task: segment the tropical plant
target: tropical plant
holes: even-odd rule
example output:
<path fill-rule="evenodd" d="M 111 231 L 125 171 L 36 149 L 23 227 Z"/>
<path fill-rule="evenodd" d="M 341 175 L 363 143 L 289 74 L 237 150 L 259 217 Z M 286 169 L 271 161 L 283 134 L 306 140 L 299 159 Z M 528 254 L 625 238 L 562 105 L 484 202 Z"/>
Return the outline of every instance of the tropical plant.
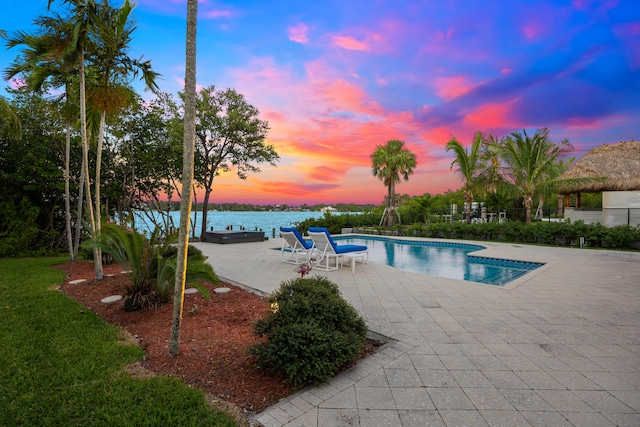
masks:
<path fill-rule="evenodd" d="M 492 148 L 504 162 L 502 174 L 514 194 L 521 195 L 525 209 L 526 224 L 531 222 L 531 210 L 533 203 L 533 199 L 536 194 L 549 194 L 558 183 L 556 179 L 550 178 L 560 155 L 570 151 L 574 149 L 566 138 L 558 144 L 553 143 L 549 138 L 549 130 L 545 128 L 536 130 L 533 136 L 529 136 L 524 129 L 522 133 L 514 132 Z"/>
<path fill-rule="evenodd" d="M 404 146 L 404 142 L 399 140 L 390 140 L 384 145 L 378 145 L 374 153 L 370 155 L 372 162 L 372 173 L 374 177 L 378 177 L 388 189 L 386 200 L 386 209 L 383 221 L 385 226 L 392 227 L 395 221 L 396 212 L 395 187 L 403 178 L 407 182 L 410 176 L 413 172 L 417 164 L 415 154 L 410 151 Z"/>
<path fill-rule="evenodd" d="M 21 124 L 19 119 L 4 98 L 0 97 L 0 117 L 2 125 L 5 129 L 4 130 L 8 136 L 18 139 L 21 137 Z M 7 36 L 5 30 L 0 30 L 0 39 L 6 39 Z"/>
<path fill-rule="evenodd" d="M 169 302 L 171 294 L 174 292 L 175 284 L 177 260 L 176 259 L 178 249 L 174 246 L 169 246 L 170 251 L 165 251 L 161 257 L 158 257 L 157 279 L 153 285 L 154 295 L 157 302 L 161 303 L 165 303 Z M 206 299 L 211 298 L 207 288 L 200 283 L 201 280 L 207 281 L 217 285 L 219 280 L 212 267 L 206 261 L 207 258 L 203 256 L 201 252 L 192 250 L 196 248 L 188 247 L 187 266 L 185 277 L 185 283 L 198 290 Z M 200 252 L 195 254 L 192 252 Z M 171 250 L 174 247 L 175 251 Z"/>
<path fill-rule="evenodd" d="M 1 125 L 3 133 L 9 137 L 17 139 L 21 138 L 22 134 L 22 130 L 21 123 L 18 117 L 4 98 L 0 97 L 0 117 L 2 125 Z"/>
<path fill-rule="evenodd" d="M 446 152 L 453 150 L 456 157 L 451 164 L 451 168 L 457 165 L 456 173 L 463 181 L 463 189 L 465 201 L 466 215 L 466 221 L 469 225 L 471 221 L 471 216 L 472 204 L 474 196 L 473 192 L 474 180 L 478 177 L 481 170 L 480 155 L 482 145 L 484 141 L 484 137 L 482 133 L 478 131 L 475 135 L 469 151 L 461 143 L 457 141 L 455 137 L 446 144 Z"/>
<path fill-rule="evenodd" d="M 134 311 L 146 306 L 153 306 L 168 302 L 175 276 L 176 260 L 173 252 L 167 249 L 167 243 L 159 240 L 159 229 L 155 230 L 149 238 L 134 229 L 129 230 L 114 224 L 104 224 L 98 240 L 88 241 L 84 246 L 91 248 L 98 247 L 105 253 L 111 255 L 115 261 L 122 265 L 129 277 L 131 283 L 126 287 L 125 302 L 125 310 Z M 202 293 L 205 298 L 209 298 L 209 294 L 206 288 L 195 280 L 207 280 L 216 284 L 220 282 L 210 266 L 205 262 L 205 258 L 200 254 L 193 257 L 193 263 L 187 262 L 187 281 Z"/>

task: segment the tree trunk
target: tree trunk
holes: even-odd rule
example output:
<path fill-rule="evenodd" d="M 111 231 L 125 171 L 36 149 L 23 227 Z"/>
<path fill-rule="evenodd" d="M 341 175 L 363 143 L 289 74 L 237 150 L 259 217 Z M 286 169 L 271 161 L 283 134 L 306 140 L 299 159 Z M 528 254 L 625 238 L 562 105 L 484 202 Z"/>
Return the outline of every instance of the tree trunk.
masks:
<path fill-rule="evenodd" d="M 100 119 L 97 150 L 96 157 L 96 168 L 95 191 L 94 198 L 95 196 L 95 234 L 99 236 L 101 232 L 101 197 L 100 193 L 101 177 L 101 166 L 104 137 L 104 130 L 106 118 L 106 111 L 103 110 L 100 115 Z M 97 254 L 100 259 L 99 268 L 96 264 L 96 279 L 102 279 L 103 272 L 102 265 L 102 252 L 100 248 L 97 249 Z M 100 272 L 98 276 L 98 268 Z"/>
<path fill-rule="evenodd" d="M 179 354 L 180 346 L 180 332 L 184 299 L 184 289 L 185 285 L 190 213 L 191 209 L 191 188 L 193 180 L 195 135 L 196 125 L 196 44 L 197 0 L 188 0 L 187 9 L 186 65 L 184 99 L 185 104 L 183 154 L 183 173 L 180 221 L 174 295 L 174 305 L 170 344 L 170 355 L 174 357 Z"/>
<path fill-rule="evenodd" d="M 70 191 L 70 149 L 71 139 L 70 135 L 71 129 L 71 125 L 70 120 L 66 119 L 66 129 L 65 152 L 64 165 L 65 169 L 64 174 L 65 196 L 65 225 L 69 256 L 71 261 L 75 261 L 75 254 L 71 224 L 71 214 Z"/>
<path fill-rule="evenodd" d="M 557 216 L 560 217 L 563 215 L 564 205 L 564 196 L 560 194 L 558 194 L 557 199 Z"/>
<path fill-rule="evenodd" d="M 525 215 L 525 220 L 527 224 L 531 224 L 531 214 L 532 200 L 532 196 L 530 195 L 525 195 L 524 197 Z"/>
<path fill-rule="evenodd" d="M 77 256 L 79 249 L 81 233 L 83 226 L 82 218 L 83 218 L 84 189 L 85 187 L 84 180 L 85 182 L 85 176 L 84 155 L 81 164 L 81 171 L 79 184 L 78 191 L 78 197 L 76 219 L 76 223 L 74 239 L 74 255 L 77 259 Z"/>
<path fill-rule="evenodd" d="M 196 189 L 195 185 L 192 184 L 192 188 L 193 200 L 192 210 L 194 210 L 194 215 L 193 222 L 191 225 L 192 234 L 192 238 L 195 239 L 196 237 L 196 231 L 195 227 L 197 222 L 197 196 Z M 194 148 L 194 156 L 195 154 L 195 146 Z"/>
<path fill-rule="evenodd" d="M 84 56 L 82 55 L 80 59 L 79 69 L 80 105 L 81 132 L 83 151 L 83 159 L 85 170 L 85 183 L 87 206 L 92 235 L 96 237 L 96 225 L 91 198 L 88 157 L 89 149 L 89 145 L 87 133 L 86 103 L 85 82 L 85 77 Z M 102 262 L 100 253 L 96 247 L 93 251 L 94 257 L 94 266 L 97 280 L 102 280 Z M 84 52 L 84 48 L 82 45 L 79 51 Z"/>
<path fill-rule="evenodd" d="M 466 223 L 469 224 L 471 223 L 471 216 L 473 197 L 466 190 L 465 192 L 466 213 Z"/>
<path fill-rule="evenodd" d="M 202 216 L 203 214 L 202 221 L 201 234 L 200 238 L 203 239 L 206 231 L 207 223 L 208 207 L 210 195 L 212 191 L 211 188 L 206 188 L 205 191 L 203 202 L 202 211 Z"/>
<path fill-rule="evenodd" d="M 384 222 L 385 226 L 390 228 L 393 226 L 395 214 L 395 183 L 392 181 L 389 185 L 388 190 L 387 203 L 388 203 L 386 215 L 386 218 Z"/>

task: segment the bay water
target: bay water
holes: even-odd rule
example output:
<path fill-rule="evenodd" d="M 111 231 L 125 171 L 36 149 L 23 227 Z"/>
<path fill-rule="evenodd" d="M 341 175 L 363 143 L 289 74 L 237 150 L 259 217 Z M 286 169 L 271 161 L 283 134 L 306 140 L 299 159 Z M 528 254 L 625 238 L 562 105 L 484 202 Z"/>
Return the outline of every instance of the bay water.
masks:
<path fill-rule="evenodd" d="M 252 231 L 264 231 L 267 238 L 279 237 L 279 227 L 294 227 L 300 222 L 310 218 L 321 218 L 325 215 L 321 212 L 301 211 L 209 211 L 207 217 L 207 231 L 228 229 Z M 135 228 L 141 232 L 151 232 L 154 227 L 153 217 L 164 228 L 175 229 L 179 226 L 180 216 L 180 211 L 163 212 L 151 211 L 136 211 Z M 196 236 L 200 236 L 200 232 L 202 225 L 202 212 L 191 212 L 191 230 L 195 230 Z"/>

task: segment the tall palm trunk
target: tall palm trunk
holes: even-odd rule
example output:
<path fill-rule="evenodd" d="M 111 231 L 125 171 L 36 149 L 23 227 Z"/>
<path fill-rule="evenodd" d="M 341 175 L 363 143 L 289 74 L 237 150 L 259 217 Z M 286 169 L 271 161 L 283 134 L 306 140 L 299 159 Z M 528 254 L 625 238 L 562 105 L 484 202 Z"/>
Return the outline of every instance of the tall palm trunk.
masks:
<path fill-rule="evenodd" d="M 557 216 L 558 218 L 562 217 L 564 210 L 564 197 L 562 194 L 558 194 L 557 199 Z"/>
<path fill-rule="evenodd" d="M 183 171 L 182 192 L 180 214 L 180 222 L 176 268 L 173 317 L 170 341 L 170 355 L 175 357 L 179 354 L 180 346 L 180 332 L 184 299 L 184 290 L 185 284 L 190 215 L 191 209 L 191 189 L 194 171 L 194 155 L 196 124 L 196 44 L 197 0 L 188 0 L 187 9 L 186 66 L 184 95 L 185 101 L 183 156 Z"/>
<path fill-rule="evenodd" d="M 73 240 L 71 225 L 70 187 L 70 151 L 71 139 L 70 135 L 71 131 L 71 124 L 69 118 L 66 121 L 65 159 L 64 157 L 65 170 L 64 174 L 65 196 L 65 223 L 67 240 L 69 256 L 71 261 L 75 261 L 75 250 Z"/>
<path fill-rule="evenodd" d="M 388 202 L 388 206 L 386 214 L 385 225 L 387 227 L 392 227 L 395 219 L 395 182 L 392 181 L 388 187 L 388 194 L 387 198 Z"/>
<path fill-rule="evenodd" d="M 88 160 L 89 146 L 87 131 L 86 102 L 85 79 L 84 54 L 80 54 L 79 72 L 80 94 L 80 108 L 81 132 L 83 151 L 83 156 L 85 179 L 86 199 L 90 225 L 92 234 L 95 236 L 96 232 L 96 223 L 91 198 L 91 194 L 89 174 L 89 164 Z M 97 280 L 101 280 L 103 275 L 101 255 L 97 248 L 93 249 L 95 274 Z M 84 46 L 80 46 L 80 52 L 84 52 Z"/>
<path fill-rule="evenodd" d="M 98 140 L 96 159 L 96 168 L 95 189 L 94 193 L 95 199 L 95 233 L 99 235 L 101 231 L 101 197 L 100 193 L 101 177 L 101 172 L 102 154 L 104 139 L 104 130 L 106 118 L 106 109 L 101 112 L 100 118 Z M 101 260 L 102 257 L 102 252 L 99 247 L 97 251 Z M 102 271 L 102 264 L 100 264 L 100 268 Z"/>
<path fill-rule="evenodd" d="M 465 206 L 466 223 L 469 224 L 471 223 L 471 214 L 472 210 L 473 196 L 470 190 L 465 190 L 464 194 L 466 207 Z"/>
<path fill-rule="evenodd" d="M 79 184 L 78 189 L 78 197 L 76 219 L 76 223 L 74 239 L 74 259 L 77 258 L 80 242 L 81 233 L 83 226 L 82 218 L 83 218 L 84 189 L 85 187 L 84 180 L 85 182 L 85 176 L 84 157 L 81 163 L 81 171 Z"/>
<path fill-rule="evenodd" d="M 532 196 L 530 195 L 525 195 L 524 197 L 525 215 L 525 220 L 527 224 L 531 224 L 531 210 L 533 202 L 532 200 Z"/>

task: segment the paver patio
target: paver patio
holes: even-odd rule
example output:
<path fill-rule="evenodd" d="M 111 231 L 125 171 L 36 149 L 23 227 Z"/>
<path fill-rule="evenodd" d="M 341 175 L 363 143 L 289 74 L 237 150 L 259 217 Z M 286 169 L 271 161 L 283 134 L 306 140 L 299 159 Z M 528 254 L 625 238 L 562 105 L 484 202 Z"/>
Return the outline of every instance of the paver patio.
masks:
<path fill-rule="evenodd" d="M 543 262 L 544 266 L 504 287 L 498 287 L 402 271 L 379 264 L 356 265 L 354 274 L 348 265 L 334 272 L 320 272 L 340 286 L 343 295 L 365 319 L 370 331 L 385 336 L 389 341 L 380 351 L 320 387 L 309 387 L 270 407 L 255 418 L 264 426 L 497 426 L 640 426 L 640 253 L 536 246 L 482 242 L 487 247 L 482 256 Z M 281 238 L 263 242 L 221 245 L 198 243 L 219 276 L 228 281 L 269 293 L 285 280 L 297 277 L 293 265 L 280 262 Z"/>

